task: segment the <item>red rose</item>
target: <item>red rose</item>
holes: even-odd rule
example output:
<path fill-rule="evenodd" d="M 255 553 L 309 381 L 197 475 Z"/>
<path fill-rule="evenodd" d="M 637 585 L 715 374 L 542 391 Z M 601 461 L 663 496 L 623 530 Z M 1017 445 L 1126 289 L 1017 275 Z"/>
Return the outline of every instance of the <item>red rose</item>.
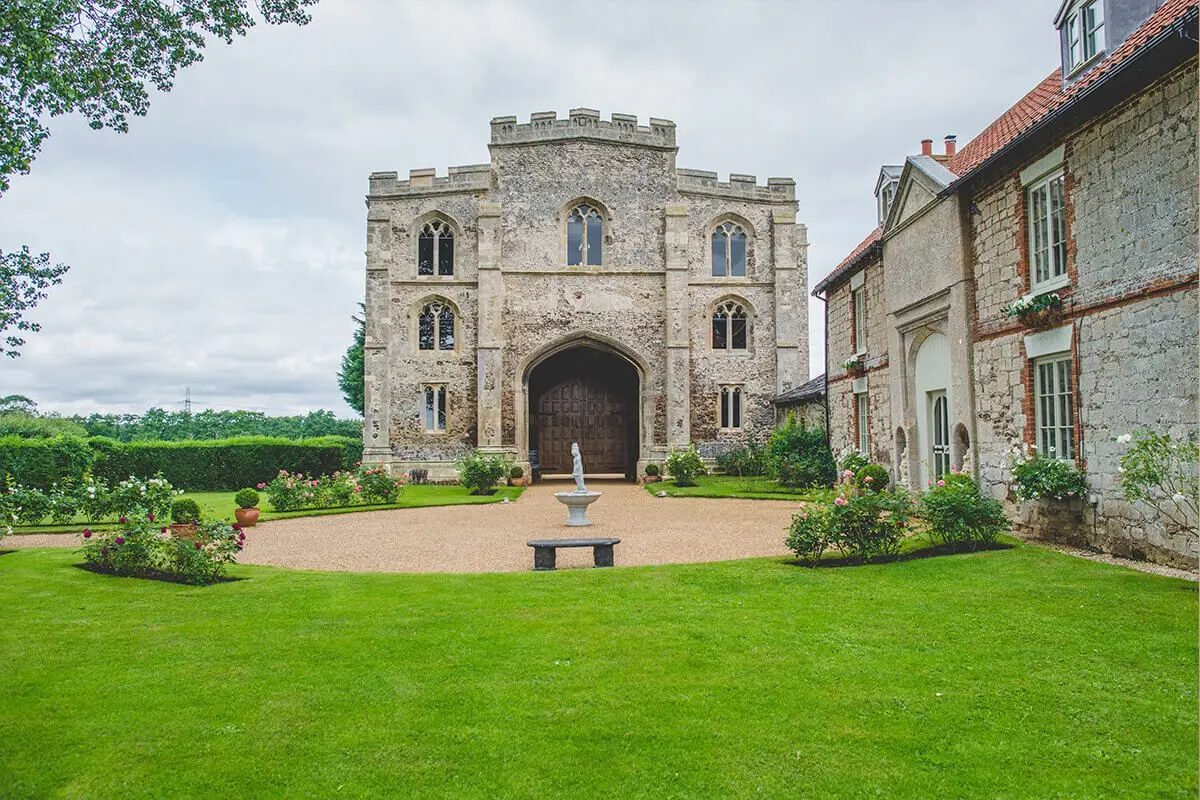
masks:
<path fill-rule="evenodd" d="M 195 549 L 200 550 L 202 549 L 202 545 L 199 541 L 195 542 Z"/>
<path fill-rule="evenodd" d="M 92 534 L 91 530 L 85 528 L 83 532 L 83 537 L 86 538 L 90 538 Z"/>
<path fill-rule="evenodd" d="M 119 521 L 119 524 L 126 524 L 127 522 L 127 517 L 123 516 L 121 516 L 118 521 Z"/>
<path fill-rule="evenodd" d="M 123 536 L 117 536 L 115 540 L 116 544 L 121 545 L 125 544 L 125 540 Z"/>
<path fill-rule="evenodd" d="M 155 521 L 155 515 L 152 513 L 148 513 L 147 516 L 148 521 L 152 522 Z"/>

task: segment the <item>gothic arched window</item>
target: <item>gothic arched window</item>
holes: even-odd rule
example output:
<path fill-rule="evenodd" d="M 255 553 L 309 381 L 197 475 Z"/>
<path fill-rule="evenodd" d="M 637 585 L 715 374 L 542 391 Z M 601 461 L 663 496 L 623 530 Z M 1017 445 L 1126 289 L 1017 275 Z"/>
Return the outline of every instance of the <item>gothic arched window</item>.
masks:
<path fill-rule="evenodd" d="M 712 318 L 712 350 L 747 350 L 748 318 L 745 309 L 740 303 L 731 300 L 722 303 L 715 309 Z"/>
<path fill-rule="evenodd" d="M 580 204 L 571 210 L 567 218 L 567 265 L 577 265 L 600 266 L 602 257 L 602 219 L 599 211 L 590 205 Z"/>
<path fill-rule="evenodd" d="M 744 228 L 732 222 L 727 222 L 717 226 L 712 235 L 712 277 L 746 277 L 747 237 Z"/>
<path fill-rule="evenodd" d="M 453 309 L 446 303 L 435 301 L 427 304 L 422 308 L 418 318 L 418 345 L 420 350 L 455 350 L 455 314 Z"/>
<path fill-rule="evenodd" d="M 423 225 L 418 240 L 418 275 L 427 275 L 452 276 L 454 272 L 454 235 L 449 225 L 441 220 L 433 220 Z"/>

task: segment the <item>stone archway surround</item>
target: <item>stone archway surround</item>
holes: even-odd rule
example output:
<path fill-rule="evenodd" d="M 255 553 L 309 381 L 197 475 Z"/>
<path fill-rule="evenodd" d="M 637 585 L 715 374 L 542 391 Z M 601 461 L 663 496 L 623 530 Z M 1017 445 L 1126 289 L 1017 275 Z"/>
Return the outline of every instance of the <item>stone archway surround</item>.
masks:
<path fill-rule="evenodd" d="M 580 347 L 586 347 L 620 358 L 632 366 L 638 381 L 637 396 L 638 448 L 635 460 L 636 470 L 640 473 L 651 453 L 654 403 L 649 395 L 651 369 L 648 363 L 636 350 L 609 336 L 588 330 L 580 330 L 568 334 L 538 347 L 519 361 L 515 372 L 514 403 L 516 437 L 515 444 L 517 462 L 529 465 L 529 435 L 530 431 L 529 410 L 530 403 L 529 380 L 533 370 L 552 357 L 565 351 Z"/>

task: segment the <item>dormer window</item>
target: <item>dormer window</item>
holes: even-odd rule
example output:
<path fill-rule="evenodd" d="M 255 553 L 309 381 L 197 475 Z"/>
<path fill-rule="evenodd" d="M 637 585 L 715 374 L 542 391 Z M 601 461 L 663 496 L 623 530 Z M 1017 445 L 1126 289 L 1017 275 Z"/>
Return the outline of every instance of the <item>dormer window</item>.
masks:
<path fill-rule="evenodd" d="M 883 225 L 887 218 L 892 204 L 894 200 L 897 187 L 897 182 L 887 182 L 882 188 L 879 194 L 878 200 L 879 212 L 879 224 Z"/>
<path fill-rule="evenodd" d="M 1062 28 L 1065 60 L 1064 73 L 1069 75 L 1090 61 L 1105 50 L 1104 29 L 1104 0 L 1089 0 L 1076 4 L 1068 14 Z"/>

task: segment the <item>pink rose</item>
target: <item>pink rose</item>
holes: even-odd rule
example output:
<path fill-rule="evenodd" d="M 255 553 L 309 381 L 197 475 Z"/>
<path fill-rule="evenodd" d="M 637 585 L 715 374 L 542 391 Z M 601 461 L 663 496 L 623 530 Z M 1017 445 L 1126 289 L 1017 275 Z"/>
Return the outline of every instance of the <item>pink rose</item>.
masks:
<path fill-rule="evenodd" d="M 864 478 L 864 482 L 870 484 L 873 480 L 874 479 L 870 476 L 865 476 Z"/>
<path fill-rule="evenodd" d="M 938 487 L 943 487 L 946 485 L 944 480 L 939 479 L 937 482 Z"/>
<path fill-rule="evenodd" d="M 844 506 L 847 504 L 847 500 L 843 497 L 840 496 L 835 499 L 835 504 L 838 506 Z"/>
<path fill-rule="evenodd" d="M 161 533 L 167 533 L 168 529 L 166 526 L 163 526 L 160 530 Z"/>
<path fill-rule="evenodd" d="M 843 477 L 848 478 L 849 478 L 853 477 L 853 473 L 851 470 L 847 469 L 843 471 Z"/>
<path fill-rule="evenodd" d="M 201 550 L 202 548 L 202 544 L 198 541 L 194 543 L 194 545 L 196 550 Z"/>
<path fill-rule="evenodd" d="M 123 536 L 117 536 L 115 540 L 116 544 L 121 545 L 125 544 L 125 540 Z"/>
<path fill-rule="evenodd" d="M 119 524 L 126 524 L 127 522 L 127 517 L 123 516 L 122 516 L 118 519 Z"/>
<path fill-rule="evenodd" d="M 266 488 L 266 484 L 260 481 L 257 485 L 257 489 L 261 490 Z"/>
<path fill-rule="evenodd" d="M 155 522 L 155 515 L 152 513 L 148 513 L 147 516 L 147 520 L 151 522 Z"/>
<path fill-rule="evenodd" d="M 83 537 L 86 538 L 90 538 L 92 535 L 92 531 L 91 533 L 90 529 L 85 528 L 82 533 Z"/>
<path fill-rule="evenodd" d="M 242 529 L 241 525 L 236 523 L 231 526 L 234 531 L 241 531 Z"/>

